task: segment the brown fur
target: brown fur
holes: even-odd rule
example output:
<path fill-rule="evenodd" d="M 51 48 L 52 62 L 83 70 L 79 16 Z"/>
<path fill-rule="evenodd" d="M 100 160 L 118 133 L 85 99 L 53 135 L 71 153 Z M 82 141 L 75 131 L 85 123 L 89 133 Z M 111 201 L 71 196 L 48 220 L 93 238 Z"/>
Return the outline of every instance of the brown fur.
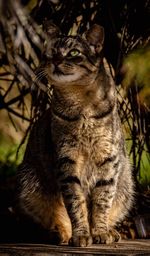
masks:
<path fill-rule="evenodd" d="M 46 229 L 59 231 L 58 232 L 62 242 L 70 242 L 76 246 L 86 246 L 92 243 L 110 243 L 114 241 L 118 241 L 120 237 L 118 233 L 115 229 L 115 225 L 125 217 L 132 206 L 133 194 L 133 184 L 131 170 L 125 147 L 121 126 L 117 111 L 116 95 L 114 82 L 108 71 L 106 64 L 102 56 L 102 50 L 104 38 L 104 31 L 100 26 L 94 25 L 91 29 L 84 34 L 84 39 L 80 37 L 68 37 L 54 38 L 50 48 L 49 44 L 46 49 L 49 58 L 44 67 L 45 72 L 49 81 L 53 86 L 53 93 L 51 105 L 44 115 L 36 122 L 31 132 L 23 162 L 20 167 L 18 173 L 18 178 L 20 186 L 20 205 L 23 210 L 35 220 L 43 225 Z"/>

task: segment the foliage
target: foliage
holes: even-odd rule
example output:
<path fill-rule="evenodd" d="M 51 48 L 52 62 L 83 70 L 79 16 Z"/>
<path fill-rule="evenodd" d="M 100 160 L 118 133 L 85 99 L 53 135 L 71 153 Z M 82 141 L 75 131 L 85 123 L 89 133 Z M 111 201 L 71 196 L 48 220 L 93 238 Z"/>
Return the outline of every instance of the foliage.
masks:
<path fill-rule="evenodd" d="M 0 0 L 0 66 L 0 110 L 6 109 L 11 121 L 15 126 L 14 120 L 14 116 L 21 118 L 30 124 L 45 110 L 50 100 L 50 87 L 45 80 L 36 77 L 36 70 L 41 62 L 43 46 L 46 36 L 43 30 L 43 24 L 46 20 L 51 21 L 60 27 L 63 33 L 67 33 L 74 34 L 78 32 L 82 33 L 95 22 L 105 27 L 105 45 L 104 52 L 107 59 L 115 74 L 114 78 L 117 84 L 119 113 L 123 124 L 126 130 L 127 138 L 131 157 L 134 167 L 134 176 L 137 178 L 141 172 L 143 159 L 149 162 L 149 154 L 150 150 L 149 131 L 150 114 L 149 103 L 149 89 L 148 85 L 149 79 L 149 50 L 148 46 L 149 40 L 149 28 L 148 24 L 149 6 L 149 0 L 143 0 L 139 1 L 119 0 L 112 1 L 108 0 L 88 0 L 84 1 L 78 0 L 61 0 L 15 0 Z"/>
<path fill-rule="evenodd" d="M 145 47 L 132 52 L 125 58 L 124 65 L 124 72 L 126 72 L 126 74 L 122 84 L 123 84 L 124 87 L 128 87 L 135 86 L 135 84 L 138 88 L 138 95 L 141 106 L 144 102 L 146 108 L 149 109 L 150 109 L 150 89 L 149 85 L 150 79 L 150 47 Z"/>
<path fill-rule="evenodd" d="M 17 155 L 16 153 L 18 150 L 19 145 L 11 141 L 8 137 L 6 138 L 0 134 L 0 178 L 3 177 L 11 176 L 15 174 L 18 164 L 22 161 L 24 152 L 24 147 L 22 147 L 18 153 Z"/>

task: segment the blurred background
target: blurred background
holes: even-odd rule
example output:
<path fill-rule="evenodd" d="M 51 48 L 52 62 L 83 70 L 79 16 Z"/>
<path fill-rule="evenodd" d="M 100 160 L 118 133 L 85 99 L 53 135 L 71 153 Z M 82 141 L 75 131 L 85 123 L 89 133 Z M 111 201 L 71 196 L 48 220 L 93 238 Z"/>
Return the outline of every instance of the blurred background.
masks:
<path fill-rule="evenodd" d="M 36 71 L 41 62 L 43 46 L 46 38 L 43 28 L 44 21 L 50 21 L 57 25 L 64 34 L 71 34 L 82 33 L 94 23 L 102 25 L 105 30 L 105 39 L 104 54 L 108 62 L 111 73 L 116 83 L 116 88 L 118 95 L 118 108 L 125 136 L 128 151 L 133 168 L 133 174 L 136 184 L 137 193 L 135 210 L 133 214 L 136 219 L 134 223 L 125 223 L 128 227 L 127 236 L 132 238 L 139 237 L 147 237 L 148 231 L 145 233 L 138 233 L 138 228 L 134 232 L 134 226 L 136 222 L 140 225 L 145 225 L 140 216 L 149 215 L 150 209 L 150 97 L 150 26 L 150 0 L 112 0 L 10 0 L 0 0 L 0 211 L 0 219 L 12 217 L 13 211 L 13 205 L 15 201 L 15 175 L 18 164 L 22 161 L 29 130 L 31 126 L 36 119 L 48 107 L 50 100 L 51 88 L 45 79 L 36 79 Z M 150 225 L 149 217 L 148 220 L 146 225 Z"/>

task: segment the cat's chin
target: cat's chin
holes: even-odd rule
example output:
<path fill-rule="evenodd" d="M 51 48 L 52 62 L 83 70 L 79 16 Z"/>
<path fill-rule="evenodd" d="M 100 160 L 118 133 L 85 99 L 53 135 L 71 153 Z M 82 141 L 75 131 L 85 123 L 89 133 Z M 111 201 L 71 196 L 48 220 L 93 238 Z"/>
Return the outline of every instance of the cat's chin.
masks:
<path fill-rule="evenodd" d="M 80 74 L 77 73 L 71 74 L 55 73 L 50 76 L 52 81 L 58 83 L 62 83 L 60 84 L 65 83 L 69 83 L 77 81 L 81 78 Z"/>

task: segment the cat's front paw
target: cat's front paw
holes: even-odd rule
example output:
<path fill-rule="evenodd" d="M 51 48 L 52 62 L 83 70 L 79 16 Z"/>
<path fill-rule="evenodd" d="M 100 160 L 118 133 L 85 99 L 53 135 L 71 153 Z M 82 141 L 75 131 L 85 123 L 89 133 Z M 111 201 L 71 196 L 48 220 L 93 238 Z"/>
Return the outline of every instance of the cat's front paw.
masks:
<path fill-rule="evenodd" d="M 91 245 L 92 243 L 92 237 L 90 236 L 86 236 L 82 235 L 84 236 L 74 236 L 70 239 L 69 244 L 69 245 L 73 246 L 82 247 L 86 247 Z"/>
<path fill-rule="evenodd" d="M 101 244 L 99 243 L 106 244 L 110 244 L 114 242 L 118 242 L 121 238 L 120 234 L 114 229 L 112 229 L 112 230 L 104 232 L 99 232 L 99 234 L 94 234 L 93 237 L 93 243 L 96 244 Z"/>

